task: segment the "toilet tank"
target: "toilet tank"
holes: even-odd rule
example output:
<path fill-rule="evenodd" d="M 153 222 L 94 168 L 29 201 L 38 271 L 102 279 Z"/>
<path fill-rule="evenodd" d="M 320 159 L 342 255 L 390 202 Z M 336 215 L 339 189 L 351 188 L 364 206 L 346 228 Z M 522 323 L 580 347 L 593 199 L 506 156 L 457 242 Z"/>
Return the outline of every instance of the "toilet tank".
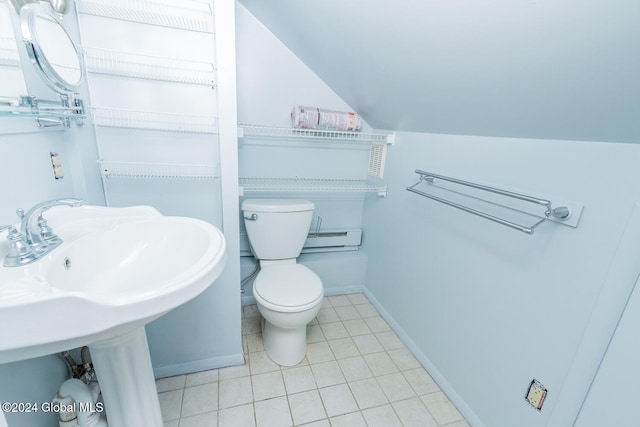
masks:
<path fill-rule="evenodd" d="M 299 199 L 246 199 L 242 204 L 243 217 L 251 248 L 255 257 L 260 260 L 275 260 L 297 258 L 301 251 L 308 234 L 312 219 L 314 207 L 313 202 Z"/>

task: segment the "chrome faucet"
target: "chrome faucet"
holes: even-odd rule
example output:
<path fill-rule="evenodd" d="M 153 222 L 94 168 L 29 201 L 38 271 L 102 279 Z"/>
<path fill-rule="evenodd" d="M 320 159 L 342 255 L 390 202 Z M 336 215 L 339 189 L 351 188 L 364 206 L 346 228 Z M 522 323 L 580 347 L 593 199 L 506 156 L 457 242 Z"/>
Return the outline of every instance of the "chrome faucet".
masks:
<path fill-rule="evenodd" d="M 69 199 L 59 199 L 42 202 L 34 206 L 25 214 L 21 208 L 17 210 L 18 215 L 21 219 L 20 232 L 13 226 L 4 226 L 0 227 L 0 231 L 8 229 L 7 239 L 9 242 L 9 251 L 4 261 L 3 265 L 8 267 L 25 265 L 37 260 L 51 251 L 62 243 L 61 239 L 51 230 L 42 214 L 51 207 L 62 205 L 74 207 L 82 205 L 85 201 L 80 199 L 67 198 Z"/>

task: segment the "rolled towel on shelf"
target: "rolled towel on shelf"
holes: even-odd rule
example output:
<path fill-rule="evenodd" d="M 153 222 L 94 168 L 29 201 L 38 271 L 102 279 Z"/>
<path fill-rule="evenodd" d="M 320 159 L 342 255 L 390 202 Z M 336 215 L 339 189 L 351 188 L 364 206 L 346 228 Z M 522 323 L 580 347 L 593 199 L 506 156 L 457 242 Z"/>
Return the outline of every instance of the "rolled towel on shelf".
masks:
<path fill-rule="evenodd" d="M 310 107 L 295 105 L 291 114 L 292 127 L 299 129 L 328 129 L 340 131 L 359 131 L 362 125 L 362 121 L 359 115 L 353 112 L 345 112 L 322 109 L 315 107 Z"/>

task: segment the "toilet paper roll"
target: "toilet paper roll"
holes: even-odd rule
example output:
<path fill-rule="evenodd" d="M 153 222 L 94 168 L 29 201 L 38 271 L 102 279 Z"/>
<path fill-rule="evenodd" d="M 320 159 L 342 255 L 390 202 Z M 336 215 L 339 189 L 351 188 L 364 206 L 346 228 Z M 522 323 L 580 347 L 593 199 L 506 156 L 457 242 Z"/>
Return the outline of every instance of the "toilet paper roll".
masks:
<path fill-rule="evenodd" d="M 359 115 L 353 112 L 346 112 L 322 109 L 317 107 L 310 107 L 295 105 L 291 114 L 292 127 L 300 129 L 315 129 L 319 128 L 336 130 L 341 131 L 359 131 L 362 125 L 362 121 Z"/>

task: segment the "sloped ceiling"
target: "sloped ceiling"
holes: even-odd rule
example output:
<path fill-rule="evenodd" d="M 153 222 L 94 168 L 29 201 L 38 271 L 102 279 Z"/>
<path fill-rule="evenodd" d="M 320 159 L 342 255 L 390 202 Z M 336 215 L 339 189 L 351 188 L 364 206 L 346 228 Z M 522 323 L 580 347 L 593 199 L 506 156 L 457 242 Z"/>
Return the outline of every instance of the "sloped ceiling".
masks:
<path fill-rule="evenodd" d="M 620 142 L 640 142 L 640 0 L 328 0 L 314 1 L 292 0 L 239 0 L 242 4 L 279 38 L 282 42 L 375 128 L 435 133 Z"/>

